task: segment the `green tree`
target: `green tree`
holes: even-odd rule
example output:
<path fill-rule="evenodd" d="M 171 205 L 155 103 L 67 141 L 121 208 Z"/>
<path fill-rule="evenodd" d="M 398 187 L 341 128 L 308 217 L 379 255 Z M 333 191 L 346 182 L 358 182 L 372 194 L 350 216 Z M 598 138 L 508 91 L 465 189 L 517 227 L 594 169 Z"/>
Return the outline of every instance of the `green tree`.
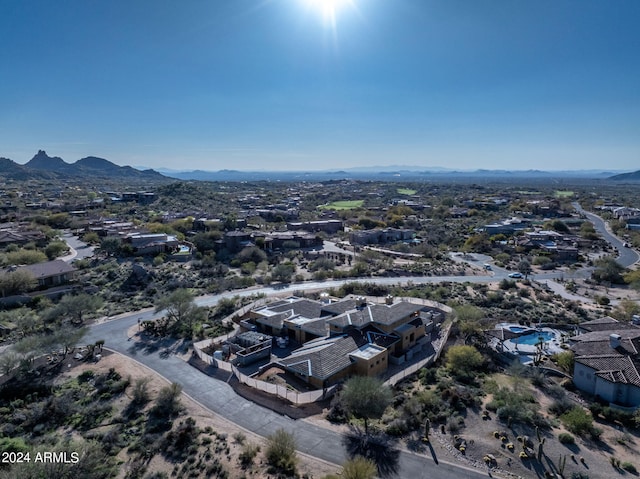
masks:
<path fill-rule="evenodd" d="M 484 359 L 479 351 L 475 347 L 467 345 L 457 345 L 455 346 L 451 346 L 447 351 L 445 356 L 448 369 L 455 375 L 461 377 L 473 377 L 477 371 L 481 368 L 484 363 Z"/>
<path fill-rule="evenodd" d="M 574 354 L 572 351 L 563 351 L 553 356 L 558 366 L 563 370 L 568 373 L 572 373 L 575 361 Z"/>
<path fill-rule="evenodd" d="M 606 282 L 614 284 L 623 284 L 624 282 L 622 275 L 624 268 L 620 265 L 611 257 L 599 259 L 595 264 L 595 268 L 592 274 L 593 279 L 600 283 Z"/>
<path fill-rule="evenodd" d="M 624 274 L 624 279 L 625 283 L 629 284 L 632 288 L 636 290 L 640 290 L 640 269 L 637 269 Z"/>
<path fill-rule="evenodd" d="M 518 271 L 522 274 L 524 275 L 525 279 L 527 279 L 529 274 L 531 274 L 532 270 L 531 265 L 527 260 L 523 260 L 518 263 Z"/>
<path fill-rule="evenodd" d="M 568 227 L 563 221 L 557 219 L 546 222 L 543 226 L 547 229 L 550 229 L 557 232 L 562 233 L 569 233 L 570 231 Z"/>
<path fill-rule="evenodd" d="M 21 249 L 16 251 L 8 253 L 5 256 L 7 265 L 29 265 L 44 262 L 48 260 L 46 256 L 42 251 L 23 249 Z"/>
<path fill-rule="evenodd" d="M 463 247 L 463 251 L 468 252 L 484 253 L 490 251 L 491 247 L 491 243 L 488 236 L 485 234 L 476 234 L 469 237 L 465 242 Z"/>
<path fill-rule="evenodd" d="M 100 244 L 100 239 L 97 233 L 92 231 L 84 234 L 81 239 L 84 243 L 95 245 Z"/>
<path fill-rule="evenodd" d="M 0 294 L 4 297 L 16 294 L 26 293 L 36 287 L 37 282 L 33 276 L 29 271 L 20 269 L 2 274 L 0 274 Z"/>
<path fill-rule="evenodd" d="M 169 294 L 160 298 L 156 305 L 155 312 L 157 313 L 164 311 L 165 316 L 170 324 L 189 335 L 192 334 L 194 325 L 199 321 L 203 321 L 206 317 L 206 310 L 196 305 L 193 294 L 188 289 L 178 289 Z"/>
<path fill-rule="evenodd" d="M 593 417 L 580 406 L 575 406 L 560 417 L 561 421 L 569 431 L 577 435 L 582 436 L 589 434 L 593 436 L 599 435 L 599 429 L 595 428 L 593 424 Z"/>
<path fill-rule="evenodd" d="M 104 252 L 108 256 L 113 256 L 117 255 L 120 251 L 121 245 L 121 239 L 114 237 L 107 237 L 102 239 L 100 243 L 100 251 Z"/>
<path fill-rule="evenodd" d="M 48 259 L 52 260 L 60 256 L 69 251 L 69 247 L 65 242 L 61 241 L 51 241 L 47 246 L 44 251 Z"/>
<path fill-rule="evenodd" d="M 296 445 L 294 436 L 283 429 L 278 429 L 275 433 L 267 437 L 267 442 L 265 450 L 265 457 L 268 464 L 278 472 L 284 473 L 288 476 L 295 476 L 297 464 Z"/>
<path fill-rule="evenodd" d="M 98 296 L 85 293 L 81 293 L 76 295 L 65 295 L 55 307 L 47 315 L 47 319 L 69 319 L 72 323 L 77 325 L 83 323 L 86 316 L 96 313 L 103 305 L 102 299 Z"/>
<path fill-rule="evenodd" d="M 393 399 L 391 389 L 383 383 L 380 379 L 366 376 L 355 376 L 346 381 L 340 394 L 340 402 L 343 408 L 350 414 L 356 417 L 364 420 L 365 429 L 365 433 L 368 433 L 368 420 L 380 418 Z"/>
<path fill-rule="evenodd" d="M 295 264 L 288 262 L 280 264 L 273 268 L 271 276 L 272 276 L 273 280 L 278 281 L 284 283 L 290 282 L 293 275 L 295 271 Z"/>
<path fill-rule="evenodd" d="M 485 315 L 482 309 L 470 304 L 462 304 L 454 307 L 458 321 L 457 323 L 459 331 L 465 339 L 465 343 L 473 337 L 480 334 L 482 330 L 482 326 L 481 322 Z"/>
<path fill-rule="evenodd" d="M 245 263 L 251 261 L 257 264 L 267 259 L 267 256 L 265 252 L 259 248 L 255 246 L 250 246 L 244 248 L 238 253 L 236 258 L 238 259 L 240 263 Z"/>

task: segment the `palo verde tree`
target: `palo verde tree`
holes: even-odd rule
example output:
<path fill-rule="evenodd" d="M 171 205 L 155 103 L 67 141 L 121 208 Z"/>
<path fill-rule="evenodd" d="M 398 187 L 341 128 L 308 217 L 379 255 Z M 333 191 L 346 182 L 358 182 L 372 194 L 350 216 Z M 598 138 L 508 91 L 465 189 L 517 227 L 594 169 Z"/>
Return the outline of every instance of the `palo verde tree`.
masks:
<path fill-rule="evenodd" d="M 157 302 L 155 310 L 156 313 L 163 311 L 171 328 L 190 336 L 196 322 L 205 320 L 206 314 L 205 309 L 197 306 L 193 295 L 189 290 L 181 288 L 176 290 L 167 296 L 164 296 Z"/>
<path fill-rule="evenodd" d="M 75 325 L 79 325 L 83 324 L 86 315 L 94 314 L 103 306 L 103 302 L 101 298 L 97 296 L 84 293 L 74 295 L 65 295 L 56 306 L 45 315 L 47 320 L 51 321 L 68 320 Z"/>
<path fill-rule="evenodd" d="M 518 270 L 527 280 L 528 276 L 529 275 L 530 275 L 532 271 L 531 265 L 527 260 L 523 260 L 518 263 Z"/>
<path fill-rule="evenodd" d="M 346 381 L 340 395 L 340 401 L 344 409 L 350 414 L 356 417 L 364 420 L 365 430 L 365 434 L 368 434 L 368 420 L 373 419 L 380 418 L 386 409 L 391 403 L 393 398 L 391 389 L 380 380 L 374 377 L 360 376 L 356 376 Z"/>

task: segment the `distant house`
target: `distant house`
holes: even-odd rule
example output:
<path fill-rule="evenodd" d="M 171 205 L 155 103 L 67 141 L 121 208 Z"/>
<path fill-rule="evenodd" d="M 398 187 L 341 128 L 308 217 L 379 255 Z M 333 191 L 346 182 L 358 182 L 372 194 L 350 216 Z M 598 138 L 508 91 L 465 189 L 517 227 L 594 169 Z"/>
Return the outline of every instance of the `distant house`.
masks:
<path fill-rule="evenodd" d="M 46 236 L 40 231 L 12 223 L 8 223 L 0 226 L 0 248 L 6 247 L 10 244 L 14 244 L 23 245 L 27 243 L 33 242 L 40 245 L 46 242 Z"/>
<path fill-rule="evenodd" d="M 143 255 L 165 253 L 173 253 L 179 246 L 179 240 L 174 236 L 162 233 L 152 234 L 133 233 L 128 235 L 124 238 L 124 242 L 131 244 L 135 254 Z"/>
<path fill-rule="evenodd" d="M 0 272 L 3 274 L 14 271 L 25 271 L 31 274 L 38 283 L 39 288 L 47 288 L 66 284 L 74 280 L 77 269 L 71 265 L 62 260 L 51 261 L 18 267 L 6 268 Z"/>
<path fill-rule="evenodd" d="M 626 407 L 640 407 L 640 327 L 627 323 L 621 323 L 613 318 L 607 317 L 580 324 L 580 330 L 586 332 L 572 338 L 572 349 L 575 355 L 575 363 L 573 377 L 574 383 L 578 389 L 600 399 L 615 405 Z"/>
<path fill-rule="evenodd" d="M 413 239 L 415 235 L 415 231 L 410 229 L 380 228 L 368 230 L 361 230 L 353 231 L 350 235 L 350 243 L 353 244 L 367 245 L 378 244 L 376 245 L 391 243 L 401 241 L 407 241 Z"/>
<path fill-rule="evenodd" d="M 481 229 L 490 236 L 500 234 L 511 235 L 524 230 L 530 226 L 531 222 L 528 220 L 520 218 L 511 218 L 498 223 L 488 224 L 484 225 Z"/>
<path fill-rule="evenodd" d="M 334 234 L 344 229 L 343 222 L 340 220 L 316 220 L 318 221 L 296 222 L 291 222 L 287 223 L 287 230 L 301 230 L 314 233 L 317 232 L 323 232 L 329 234 Z"/>

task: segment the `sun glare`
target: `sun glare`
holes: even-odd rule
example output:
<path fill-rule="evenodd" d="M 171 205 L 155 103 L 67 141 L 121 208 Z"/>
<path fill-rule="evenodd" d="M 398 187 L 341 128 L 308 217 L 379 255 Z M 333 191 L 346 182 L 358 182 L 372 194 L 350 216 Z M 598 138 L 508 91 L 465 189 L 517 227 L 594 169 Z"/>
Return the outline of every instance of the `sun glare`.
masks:
<path fill-rule="evenodd" d="M 320 13 L 325 23 L 335 27 L 337 15 L 341 8 L 352 2 L 349 0 L 306 0 L 306 3 Z"/>

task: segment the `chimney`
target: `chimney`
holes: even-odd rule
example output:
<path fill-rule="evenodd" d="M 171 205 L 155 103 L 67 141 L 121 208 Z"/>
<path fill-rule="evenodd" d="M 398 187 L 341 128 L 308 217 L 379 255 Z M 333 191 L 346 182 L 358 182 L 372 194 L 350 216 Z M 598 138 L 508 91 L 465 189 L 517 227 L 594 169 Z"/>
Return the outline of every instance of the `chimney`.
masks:
<path fill-rule="evenodd" d="M 394 297 L 391 295 L 387 295 L 385 301 L 386 305 L 392 305 L 394 301 Z"/>
<path fill-rule="evenodd" d="M 613 350 L 614 349 L 618 348 L 621 344 L 621 336 L 618 334 L 613 333 L 609 335 L 610 339 L 610 346 Z"/>

